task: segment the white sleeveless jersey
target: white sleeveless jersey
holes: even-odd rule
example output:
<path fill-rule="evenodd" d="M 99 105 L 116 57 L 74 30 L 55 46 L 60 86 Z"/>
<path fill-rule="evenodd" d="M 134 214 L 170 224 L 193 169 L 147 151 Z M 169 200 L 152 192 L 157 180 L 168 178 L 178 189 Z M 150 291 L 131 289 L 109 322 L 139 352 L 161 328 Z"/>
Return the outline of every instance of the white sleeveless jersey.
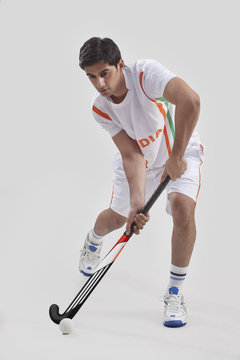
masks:
<path fill-rule="evenodd" d="M 93 100 L 92 107 L 93 115 L 95 119 L 103 128 L 109 132 L 112 137 L 122 130 L 125 130 L 129 137 L 137 141 L 146 162 L 146 167 L 149 169 L 164 165 L 170 154 L 173 145 L 175 134 L 174 118 L 175 106 L 164 99 L 163 94 L 166 85 L 175 75 L 156 61 L 152 60 L 138 60 L 132 64 L 126 65 L 123 71 L 128 92 L 125 98 L 119 105 L 112 102 L 110 97 L 104 97 L 98 92 Z M 198 135 L 195 131 L 191 137 L 188 147 L 193 143 L 199 143 Z"/>

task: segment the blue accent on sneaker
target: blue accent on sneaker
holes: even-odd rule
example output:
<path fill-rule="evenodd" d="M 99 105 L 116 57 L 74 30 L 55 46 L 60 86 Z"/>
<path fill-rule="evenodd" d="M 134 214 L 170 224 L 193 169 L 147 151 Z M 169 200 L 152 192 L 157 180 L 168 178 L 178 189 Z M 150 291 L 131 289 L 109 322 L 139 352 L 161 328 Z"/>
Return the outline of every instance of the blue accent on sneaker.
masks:
<path fill-rule="evenodd" d="M 89 267 L 86 268 L 89 270 L 91 270 L 93 268 L 89 266 Z"/>
<path fill-rule="evenodd" d="M 93 275 L 88 273 L 87 273 L 82 270 L 79 272 L 81 273 L 85 276 L 90 277 Z"/>
<path fill-rule="evenodd" d="M 172 287 L 170 288 L 169 289 L 169 294 L 171 294 L 178 295 L 179 289 L 176 287 Z"/>
<path fill-rule="evenodd" d="M 177 327 L 181 327 L 185 325 L 186 325 L 186 321 L 184 324 L 181 320 L 176 320 L 172 321 L 165 321 L 163 324 L 164 326 L 169 327 L 173 327 L 173 328 Z"/>
<path fill-rule="evenodd" d="M 91 251 L 95 252 L 97 249 L 98 248 L 92 245 L 90 245 L 89 248 Z"/>
<path fill-rule="evenodd" d="M 170 317 L 175 317 L 175 315 L 170 315 Z"/>

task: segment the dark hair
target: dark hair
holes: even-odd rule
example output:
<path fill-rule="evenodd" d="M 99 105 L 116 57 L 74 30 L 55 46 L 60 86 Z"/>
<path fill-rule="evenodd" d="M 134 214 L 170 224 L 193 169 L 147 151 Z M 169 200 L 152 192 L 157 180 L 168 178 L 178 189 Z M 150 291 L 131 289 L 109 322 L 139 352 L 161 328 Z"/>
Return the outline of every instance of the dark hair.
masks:
<path fill-rule="evenodd" d="M 79 59 L 79 65 L 83 70 L 84 67 L 92 65 L 102 61 L 109 64 L 109 65 L 113 65 L 117 68 L 118 63 L 121 58 L 121 54 L 119 49 L 117 45 L 109 38 L 104 38 L 102 39 L 98 37 L 92 37 L 84 43 L 80 50 Z"/>

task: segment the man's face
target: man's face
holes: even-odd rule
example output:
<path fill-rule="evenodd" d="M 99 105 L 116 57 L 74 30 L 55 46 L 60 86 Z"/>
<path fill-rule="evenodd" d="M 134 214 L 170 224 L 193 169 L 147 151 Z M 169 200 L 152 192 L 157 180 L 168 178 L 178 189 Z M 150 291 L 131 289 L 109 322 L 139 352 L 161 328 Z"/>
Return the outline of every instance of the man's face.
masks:
<path fill-rule="evenodd" d="M 124 64 L 122 59 L 118 62 L 117 69 L 114 65 L 110 65 L 106 63 L 102 62 L 90 66 L 86 66 L 84 69 L 86 73 L 93 85 L 101 95 L 106 97 L 117 94 L 120 89 L 121 84 L 120 82 L 121 78 L 121 74 L 123 70 Z"/>

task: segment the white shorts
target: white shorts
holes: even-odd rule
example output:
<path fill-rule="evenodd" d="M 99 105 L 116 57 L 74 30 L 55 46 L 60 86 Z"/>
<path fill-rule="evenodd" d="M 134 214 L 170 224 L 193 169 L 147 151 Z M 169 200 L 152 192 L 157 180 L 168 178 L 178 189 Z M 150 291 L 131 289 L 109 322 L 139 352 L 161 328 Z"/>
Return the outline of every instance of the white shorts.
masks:
<path fill-rule="evenodd" d="M 200 144 L 195 144 L 188 147 L 184 156 L 187 162 L 187 169 L 183 175 L 175 181 L 170 181 L 166 188 L 167 194 L 166 212 L 170 215 L 172 215 L 171 210 L 171 206 L 169 198 L 169 194 L 173 192 L 181 193 L 188 196 L 197 202 L 197 200 L 201 184 L 201 178 L 200 167 L 203 161 L 203 146 Z M 114 211 L 125 217 L 128 217 L 130 206 L 129 185 L 123 168 L 121 155 L 118 151 L 114 156 L 113 163 L 114 176 L 113 185 L 113 190 L 110 208 Z M 147 201 L 151 196 L 158 186 L 165 167 L 165 164 L 164 166 L 152 169 L 146 170 L 146 179 L 145 200 Z"/>

